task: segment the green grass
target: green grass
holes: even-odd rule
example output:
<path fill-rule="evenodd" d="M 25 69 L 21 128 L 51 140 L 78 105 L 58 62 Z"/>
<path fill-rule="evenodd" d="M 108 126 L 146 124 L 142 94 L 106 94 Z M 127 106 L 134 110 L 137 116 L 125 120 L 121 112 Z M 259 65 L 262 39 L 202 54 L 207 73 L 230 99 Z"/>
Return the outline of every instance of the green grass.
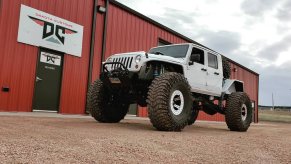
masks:
<path fill-rule="evenodd" d="M 278 122 L 282 122 L 291 123 L 291 112 L 283 111 L 271 111 L 259 110 L 259 121 L 267 121 Z"/>

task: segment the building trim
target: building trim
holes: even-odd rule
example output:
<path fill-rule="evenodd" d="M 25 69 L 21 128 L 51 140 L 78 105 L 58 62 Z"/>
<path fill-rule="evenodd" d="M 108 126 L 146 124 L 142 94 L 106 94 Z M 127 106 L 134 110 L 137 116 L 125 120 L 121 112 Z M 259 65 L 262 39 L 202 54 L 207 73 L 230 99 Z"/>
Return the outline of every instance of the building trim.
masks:
<path fill-rule="evenodd" d="M 258 89 L 257 94 L 257 109 L 256 113 L 257 113 L 256 118 L 257 124 L 259 121 L 258 115 L 259 107 L 258 109 L 259 105 L 259 88 L 260 84 L 259 79 L 259 75 L 257 78 L 257 91 Z"/>
<path fill-rule="evenodd" d="M 87 91 L 87 93 L 91 84 L 92 79 L 92 75 L 94 54 L 94 49 L 95 39 L 96 29 L 97 17 L 96 13 L 97 15 L 97 8 L 98 0 L 92 0 L 94 1 L 93 6 L 94 4 L 93 9 L 93 14 L 91 30 L 91 34 L 90 49 L 89 63 L 88 74 Z M 85 113 L 89 112 L 87 110 L 86 112 L 87 101 L 85 104 Z"/>
<path fill-rule="evenodd" d="M 103 62 L 105 58 L 106 46 L 107 30 L 108 15 L 109 9 L 109 0 L 104 0 L 106 1 L 105 4 L 106 11 L 105 14 L 104 23 L 103 21 L 104 25 L 103 28 L 102 45 L 101 56 L 100 71 L 102 71 L 103 67 L 102 62 Z"/>

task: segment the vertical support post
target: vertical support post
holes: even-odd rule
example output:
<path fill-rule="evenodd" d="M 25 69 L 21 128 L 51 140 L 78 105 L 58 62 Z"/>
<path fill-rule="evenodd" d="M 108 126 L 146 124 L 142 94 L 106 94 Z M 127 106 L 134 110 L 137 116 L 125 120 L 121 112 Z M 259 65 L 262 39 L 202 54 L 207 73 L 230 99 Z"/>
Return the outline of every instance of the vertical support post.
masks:
<path fill-rule="evenodd" d="M 273 91 L 272 94 L 272 110 L 274 110 L 274 102 Z"/>
<path fill-rule="evenodd" d="M 94 51 L 95 35 L 96 31 L 95 28 L 96 30 L 97 15 L 96 17 L 97 9 L 96 7 L 98 3 L 98 0 L 92 0 L 94 1 L 93 6 L 94 4 L 93 9 L 93 13 L 91 34 L 90 51 L 89 66 L 88 71 L 89 69 L 88 74 L 87 91 L 88 93 L 88 90 L 91 84 L 92 78 L 93 61 L 94 57 Z M 88 111 L 86 111 L 87 103 L 86 101 L 85 109 L 85 113 L 88 113 Z"/>
<path fill-rule="evenodd" d="M 104 61 L 105 57 L 106 42 L 107 34 L 107 22 L 108 18 L 109 6 L 109 0 L 106 0 L 105 8 L 106 8 L 105 16 L 104 21 L 103 32 L 102 47 L 101 58 L 100 71 L 102 71 L 102 62 Z"/>

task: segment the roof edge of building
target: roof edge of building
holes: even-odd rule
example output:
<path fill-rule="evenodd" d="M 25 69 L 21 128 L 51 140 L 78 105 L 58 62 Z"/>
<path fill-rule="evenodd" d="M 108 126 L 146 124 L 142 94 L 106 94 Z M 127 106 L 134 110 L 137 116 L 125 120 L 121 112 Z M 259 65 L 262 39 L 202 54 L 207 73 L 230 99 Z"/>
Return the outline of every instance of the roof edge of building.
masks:
<path fill-rule="evenodd" d="M 180 37 L 188 42 L 194 43 L 204 47 L 210 50 L 215 51 L 195 41 L 180 33 L 158 22 L 144 15 L 129 7 L 115 0 L 109 0 L 109 2 L 116 6 L 120 7 L 122 9 L 126 10 L 126 11 L 131 13 L 138 17 L 147 21 L 175 35 Z M 239 66 L 256 75 L 258 76 L 260 75 L 256 72 L 250 69 L 245 66 L 244 66 L 229 58 L 224 55 L 223 56 L 225 57 L 231 62 Z M 220 52 L 219 54 L 221 54 Z"/>

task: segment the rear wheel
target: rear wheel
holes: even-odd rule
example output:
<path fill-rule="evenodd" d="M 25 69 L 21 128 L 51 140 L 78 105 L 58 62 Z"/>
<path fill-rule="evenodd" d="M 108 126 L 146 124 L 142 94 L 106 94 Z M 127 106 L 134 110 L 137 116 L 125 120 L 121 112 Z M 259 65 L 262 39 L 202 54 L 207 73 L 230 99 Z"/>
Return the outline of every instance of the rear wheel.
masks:
<path fill-rule="evenodd" d="M 231 93 L 227 100 L 225 113 L 225 117 L 228 128 L 232 131 L 247 131 L 252 121 L 252 111 L 251 102 L 247 94 L 243 92 L 233 92 L 235 93 Z"/>
<path fill-rule="evenodd" d="M 87 96 L 87 107 L 91 114 L 97 121 L 107 123 L 116 123 L 123 119 L 125 116 L 128 110 L 130 104 L 124 100 L 123 100 L 117 95 L 112 93 L 109 89 L 104 86 L 101 80 L 96 80 L 90 87 Z"/>
<path fill-rule="evenodd" d="M 171 72 L 169 73 L 165 73 L 158 77 L 153 80 L 149 88 L 148 98 L 147 101 L 148 103 L 149 117 L 154 127 L 159 130 L 166 131 L 179 131 L 183 129 L 188 123 L 188 119 L 190 114 L 192 103 L 190 88 L 188 83 L 184 76 L 178 73 Z"/>

